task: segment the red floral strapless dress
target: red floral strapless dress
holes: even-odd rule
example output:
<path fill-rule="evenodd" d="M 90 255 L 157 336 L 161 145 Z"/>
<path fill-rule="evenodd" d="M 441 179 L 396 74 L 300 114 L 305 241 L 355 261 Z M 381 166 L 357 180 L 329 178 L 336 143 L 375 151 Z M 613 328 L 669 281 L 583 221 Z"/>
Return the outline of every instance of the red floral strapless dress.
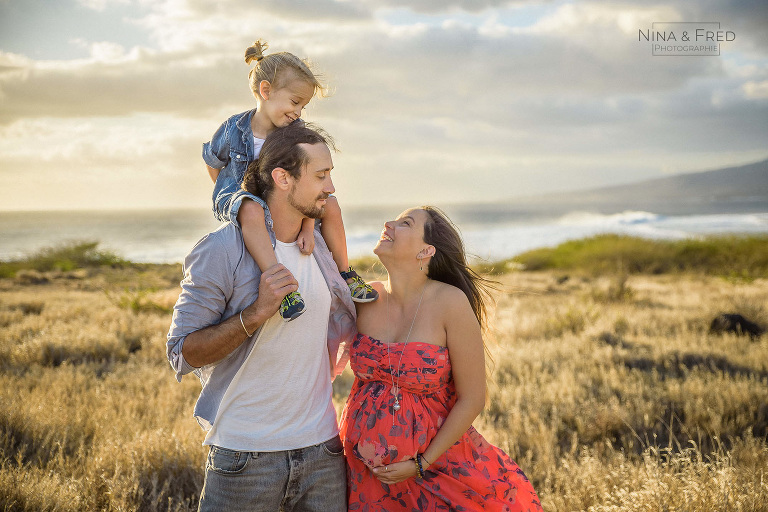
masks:
<path fill-rule="evenodd" d="M 471 511 L 480 510 L 503 511 L 541 511 L 540 502 L 530 482 L 513 460 L 500 449 L 490 444 L 472 427 L 450 448 L 426 470 L 423 480 L 415 477 L 393 485 L 384 484 L 373 475 L 370 468 L 410 459 L 425 451 L 457 400 L 447 348 L 421 342 L 397 343 L 389 345 L 389 359 L 386 344 L 359 333 L 351 346 L 351 365 L 356 377 L 342 416 L 341 428 L 348 465 L 349 511 Z M 394 413 L 393 406 L 395 399 L 390 372 L 390 360 L 400 392 L 400 409 Z"/>

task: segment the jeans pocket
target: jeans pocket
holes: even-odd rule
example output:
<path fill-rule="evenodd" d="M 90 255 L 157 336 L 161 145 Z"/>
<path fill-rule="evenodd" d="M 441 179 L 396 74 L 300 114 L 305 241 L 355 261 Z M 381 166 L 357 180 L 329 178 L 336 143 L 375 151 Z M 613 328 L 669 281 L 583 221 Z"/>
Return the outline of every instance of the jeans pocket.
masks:
<path fill-rule="evenodd" d="M 324 453 L 330 456 L 334 457 L 338 457 L 343 455 L 343 445 L 339 435 L 338 435 L 323 443 L 322 445 Z"/>
<path fill-rule="evenodd" d="M 231 475 L 243 472 L 250 458 L 250 452 L 244 452 L 225 449 L 213 445 L 210 450 L 207 462 L 206 469 L 222 475 Z"/>

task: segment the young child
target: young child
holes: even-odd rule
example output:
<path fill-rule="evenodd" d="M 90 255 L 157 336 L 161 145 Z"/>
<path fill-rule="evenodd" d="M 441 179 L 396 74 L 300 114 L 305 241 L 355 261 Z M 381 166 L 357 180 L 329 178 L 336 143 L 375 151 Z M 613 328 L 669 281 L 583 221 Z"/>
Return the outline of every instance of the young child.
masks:
<path fill-rule="evenodd" d="M 324 95 L 325 89 L 306 63 L 287 51 L 263 55 L 268 45 L 260 39 L 245 51 L 246 64 L 256 61 L 255 67 L 249 73 L 250 88 L 256 99 L 256 109 L 232 116 L 219 127 L 210 141 L 203 145 L 203 158 L 214 183 L 213 208 L 216 218 L 224 222 L 233 221 L 241 227 L 246 248 L 263 271 L 278 263 L 265 223 L 266 204 L 262 198 L 253 195 L 240 188 L 248 164 L 257 159 L 266 136 L 274 130 L 294 122 L 303 122 L 300 118 L 301 112 L 316 94 Z M 341 274 L 348 284 L 354 301 L 365 302 L 375 301 L 379 294 L 361 279 L 348 264 L 346 241 L 340 208 L 335 197 L 329 196 L 320 229 Z M 292 292 L 283 299 L 279 311 L 285 321 L 293 320 L 304 312 L 306 305 L 298 292 Z M 315 219 L 305 218 L 297 242 L 303 254 L 310 254 L 314 247 Z"/>

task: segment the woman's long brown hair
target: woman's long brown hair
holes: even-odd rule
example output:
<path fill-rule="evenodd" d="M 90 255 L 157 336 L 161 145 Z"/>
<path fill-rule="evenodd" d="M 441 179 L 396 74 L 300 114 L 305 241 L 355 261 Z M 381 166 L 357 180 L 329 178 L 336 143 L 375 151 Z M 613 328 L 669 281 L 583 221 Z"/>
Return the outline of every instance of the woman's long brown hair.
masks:
<path fill-rule="evenodd" d="M 463 291 L 467 297 L 484 334 L 490 334 L 488 322 L 489 309 L 495 302 L 492 293 L 499 289 L 499 284 L 478 274 L 469 267 L 463 242 L 458 229 L 443 211 L 433 206 L 423 206 L 420 208 L 427 212 L 429 218 L 424 227 L 424 242 L 434 246 L 436 251 L 429 263 L 427 276 L 432 279 L 452 285 Z"/>

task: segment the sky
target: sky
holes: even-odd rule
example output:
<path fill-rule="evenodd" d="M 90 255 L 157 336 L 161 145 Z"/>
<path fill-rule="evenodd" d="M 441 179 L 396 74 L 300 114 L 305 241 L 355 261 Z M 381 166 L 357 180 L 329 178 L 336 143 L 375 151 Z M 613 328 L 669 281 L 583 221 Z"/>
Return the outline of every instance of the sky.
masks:
<path fill-rule="evenodd" d="M 207 208 L 213 187 L 201 157 L 201 146 L 228 116 L 255 107 L 242 54 L 258 38 L 268 41 L 271 51 L 287 51 L 309 59 L 331 88 L 331 96 L 312 100 L 302 117 L 321 125 L 337 139 L 333 176 L 341 205 L 506 201 L 519 196 L 584 189 L 754 162 L 768 157 L 768 4 L 765 0 L 589 1 L 467 0 L 0 0 L 0 210 L 167 208 Z M 653 43 L 639 34 L 655 27 L 675 34 L 675 44 L 682 44 L 682 31 L 696 22 L 718 22 L 723 38 L 716 56 L 654 55 Z"/>

